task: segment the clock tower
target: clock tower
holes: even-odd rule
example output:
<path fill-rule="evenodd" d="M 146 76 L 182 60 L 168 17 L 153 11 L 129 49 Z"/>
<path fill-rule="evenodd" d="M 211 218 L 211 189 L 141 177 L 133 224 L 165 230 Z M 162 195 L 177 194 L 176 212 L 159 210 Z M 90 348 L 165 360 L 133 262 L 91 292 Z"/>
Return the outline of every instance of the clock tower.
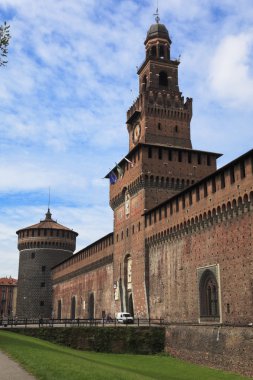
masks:
<path fill-rule="evenodd" d="M 138 69 L 139 81 L 139 90 L 140 96 L 127 113 L 127 126 L 129 134 L 129 145 L 130 151 L 138 142 L 153 143 L 188 148 L 192 148 L 190 136 L 190 123 L 192 115 L 192 99 L 188 98 L 185 100 L 179 89 L 178 78 L 178 68 L 180 63 L 179 59 L 173 60 L 170 53 L 171 41 L 167 28 L 163 24 L 157 23 L 150 27 L 145 42 L 145 60 Z"/>
<path fill-rule="evenodd" d="M 171 60 L 171 40 L 167 29 L 156 17 L 156 23 L 149 28 L 145 41 L 145 60 L 138 69 L 139 81 L 139 96 L 127 112 L 127 127 L 129 135 L 129 151 L 126 155 L 108 175 L 110 179 L 110 205 L 114 212 L 114 266 L 113 271 L 115 312 L 127 311 L 137 317 L 149 317 L 148 297 L 149 287 L 148 269 L 149 265 L 148 258 L 145 253 L 145 231 L 144 216 L 146 211 L 151 209 L 210 173 L 216 171 L 216 160 L 219 154 L 192 149 L 190 134 L 190 123 L 192 116 L 192 99 L 183 97 L 179 89 L 178 74 L 179 60 Z M 161 213 L 157 216 L 158 220 L 165 216 L 166 210 L 161 207 Z"/>

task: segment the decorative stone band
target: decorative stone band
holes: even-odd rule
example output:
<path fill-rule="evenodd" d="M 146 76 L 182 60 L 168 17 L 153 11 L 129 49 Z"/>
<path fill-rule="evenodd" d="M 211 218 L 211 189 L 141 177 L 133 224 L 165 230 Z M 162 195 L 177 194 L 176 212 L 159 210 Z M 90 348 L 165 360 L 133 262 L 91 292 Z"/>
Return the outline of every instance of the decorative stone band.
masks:
<path fill-rule="evenodd" d="M 177 178 L 176 179 L 172 178 L 167 178 L 156 176 L 157 177 L 149 176 L 141 176 L 127 187 L 127 191 L 129 192 L 130 196 L 132 196 L 136 194 L 142 189 L 152 188 L 172 190 L 177 192 L 182 190 L 190 185 L 190 182 L 191 181 Z M 114 210 L 121 205 L 124 204 L 125 198 L 125 193 L 122 192 L 110 202 L 110 207 Z"/>

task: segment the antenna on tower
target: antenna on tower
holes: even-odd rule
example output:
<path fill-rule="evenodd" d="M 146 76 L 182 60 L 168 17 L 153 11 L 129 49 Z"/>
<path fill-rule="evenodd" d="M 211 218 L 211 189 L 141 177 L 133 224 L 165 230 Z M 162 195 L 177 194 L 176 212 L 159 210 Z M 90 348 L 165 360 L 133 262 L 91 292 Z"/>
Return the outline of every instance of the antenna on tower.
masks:
<path fill-rule="evenodd" d="M 51 217 L 52 215 L 50 211 L 50 194 L 51 196 L 50 192 L 51 194 L 50 190 L 50 186 L 49 188 L 48 195 L 48 210 L 46 214 L 46 220 L 51 220 Z"/>
<path fill-rule="evenodd" d="M 155 19 L 157 24 L 158 24 L 160 20 L 158 6 L 158 0 L 157 1 L 157 6 L 156 13 L 153 14 L 155 17 L 156 15 Z"/>
<path fill-rule="evenodd" d="M 48 191 L 49 189 L 48 198 L 48 211 L 50 208 L 50 199 L 51 193 L 50 195 L 51 191 L 50 186 L 49 188 Z"/>

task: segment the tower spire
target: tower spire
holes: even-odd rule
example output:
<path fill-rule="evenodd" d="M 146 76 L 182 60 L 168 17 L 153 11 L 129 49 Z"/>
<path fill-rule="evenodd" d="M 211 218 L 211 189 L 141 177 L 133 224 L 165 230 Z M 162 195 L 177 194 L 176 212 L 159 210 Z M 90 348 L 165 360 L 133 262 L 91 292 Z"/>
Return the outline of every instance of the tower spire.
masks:
<path fill-rule="evenodd" d="M 155 17 L 156 15 L 155 19 L 157 24 L 159 24 L 160 20 L 159 13 L 158 4 L 158 0 L 157 1 L 157 6 L 156 13 L 153 14 Z"/>
<path fill-rule="evenodd" d="M 50 191 L 51 190 L 49 186 L 48 202 L 48 210 L 50 210 L 50 194 L 51 196 Z"/>

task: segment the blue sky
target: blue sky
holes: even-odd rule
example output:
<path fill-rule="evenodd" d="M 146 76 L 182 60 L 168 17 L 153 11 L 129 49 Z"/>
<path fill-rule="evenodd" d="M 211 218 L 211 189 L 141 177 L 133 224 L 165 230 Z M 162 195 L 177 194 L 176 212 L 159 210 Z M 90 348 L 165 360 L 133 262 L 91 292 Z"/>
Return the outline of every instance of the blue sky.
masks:
<path fill-rule="evenodd" d="M 138 80 L 135 69 L 144 59 L 144 42 L 147 30 L 154 21 L 153 14 L 156 8 L 156 1 L 147 1 L 45 0 L 2 0 L 0 6 L 0 23 L 7 21 L 11 26 L 12 37 L 9 49 L 8 66 L 0 69 L 0 276 L 18 276 L 18 258 L 16 230 L 35 223 L 44 217 L 48 202 L 48 188 L 51 187 L 51 210 L 55 219 L 78 232 L 77 250 L 112 231 L 113 216 L 108 204 L 108 180 L 102 179 L 112 166 L 125 155 L 128 149 L 128 137 L 125 124 L 126 112 L 138 94 Z M 159 0 L 161 22 L 167 26 L 172 40 L 172 57 L 182 56 L 179 75 L 180 88 L 184 96 L 193 97 L 192 141 L 194 148 L 224 153 L 219 162 L 221 166 L 252 148 L 253 90 L 253 9 L 252 0 Z"/>

